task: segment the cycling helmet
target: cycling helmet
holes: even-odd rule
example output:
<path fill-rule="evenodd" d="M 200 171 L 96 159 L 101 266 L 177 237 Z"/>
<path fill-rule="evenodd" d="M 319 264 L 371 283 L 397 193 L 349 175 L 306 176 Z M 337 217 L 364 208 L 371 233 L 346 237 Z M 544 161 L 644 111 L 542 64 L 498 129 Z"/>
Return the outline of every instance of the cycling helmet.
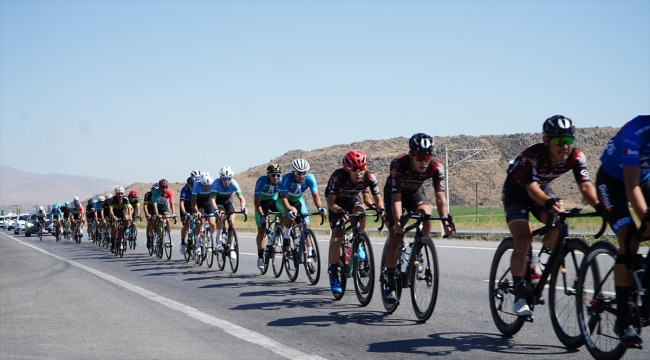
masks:
<path fill-rule="evenodd" d="M 195 177 L 200 177 L 201 175 L 201 174 L 200 170 L 193 170 L 190 175 L 192 177 L 197 178 Z"/>
<path fill-rule="evenodd" d="M 136 191 L 135 190 L 131 190 L 128 195 L 129 197 L 133 197 L 134 198 L 138 196 Z"/>
<path fill-rule="evenodd" d="M 266 168 L 267 174 L 277 173 L 280 174 L 282 173 L 281 166 L 278 164 L 271 164 Z"/>
<path fill-rule="evenodd" d="M 124 189 L 123 187 L 118 185 L 114 190 L 115 190 L 115 193 L 124 193 Z"/>
<path fill-rule="evenodd" d="M 88 205 L 92 205 L 93 203 L 93 199 L 89 199 L 87 203 Z"/>
<path fill-rule="evenodd" d="M 543 125 L 543 135 L 547 137 L 565 137 L 563 136 L 571 137 L 575 137 L 575 126 L 573 126 L 572 120 L 568 118 L 561 115 L 555 115 L 547 119 L 546 119 Z"/>
<path fill-rule="evenodd" d="M 203 173 L 205 174 L 201 175 L 200 181 L 202 185 L 206 185 L 207 186 L 212 185 L 213 181 L 214 181 L 212 177 L 211 177 L 209 173 Z"/>
<path fill-rule="evenodd" d="M 195 178 L 197 177 L 191 176 L 189 177 L 188 177 L 186 182 L 191 185 L 193 185 L 196 180 L 198 180 Z"/>
<path fill-rule="evenodd" d="M 79 199 L 78 197 L 74 197 L 73 201 L 75 205 L 78 205 L 79 203 Z"/>
<path fill-rule="evenodd" d="M 64 207 L 69 207 L 70 203 L 69 202 L 65 202 L 64 205 Z"/>
<path fill-rule="evenodd" d="M 342 165 L 347 168 L 350 168 L 366 166 L 368 162 L 365 153 L 359 150 L 352 150 L 345 155 L 342 160 Z"/>
<path fill-rule="evenodd" d="M 161 179 L 158 183 L 159 187 L 162 188 L 167 188 L 168 186 L 168 181 L 165 179 Z"/>
<path fill-rule="evenodd" d="M 106 193 L 106 200 L 110 200 L 113 196 L 114 195 L 110 193 Z"/>
<path fill-rule="evenodd" d="M 40 211 L 44 211 L 45 210 L 43 206 L 40 206 L 39 209 Z"/>
<path fill-rule="evenodd" d="M 220 169 L 220 173 L 219 171 L 221 177 L 232 177 L 234 174 L 233 170 L 228 166 L 225 166 Z"/>
<path fill-rule="evenodd" d="M 434 151 L 434 141 L 432 137 L 426 134 L 422 133 L 416 133 L 410 138 L 409 143 L 409 147 L 410 151 L 416 154 L 425 154 L 432 155 Z"/>
<path fill-rule="evenodd" d="M 156 183 L 152 185 L 151 190 L 152 192 L 157 189 L 159 188 L 158 183 Z"/>
<path fill-rule="evenodd" d="M 99 202 L 104 202 L 106 200 L 104 196 L 99 196 L 98 199 Z"/>
<path fill-rule="evenodd" d="M 60 204 L 58 203 L 54 203 L 52 207 L 55 209 L 58 209 L 60 206 Z"/>
<path fill-rule="evenodd" d="M 310 170 L 310 166 L 308 162 L 306 160 L 302 159 L 297 159 L 292 162 L 291 167 L 292 167 L 292 171 L 299 172 L 307 172 Z"/>

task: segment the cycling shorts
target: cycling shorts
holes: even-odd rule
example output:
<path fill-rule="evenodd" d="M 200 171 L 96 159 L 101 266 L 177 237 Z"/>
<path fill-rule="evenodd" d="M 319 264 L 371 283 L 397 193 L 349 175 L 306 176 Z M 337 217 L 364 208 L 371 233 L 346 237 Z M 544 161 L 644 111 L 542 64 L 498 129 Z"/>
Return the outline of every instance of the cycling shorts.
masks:
<path fill-rule="evenodd" d="M 54 222 L 55 221 L 61 220 L 61 218 L 62 218 L 60 214 L 52 214 L 52 218 Z"/>
<path fill-rule="evenodd" d="M 74 213 L 76 214 L 72 214 L 72 218 L 75 220 L 80 220 L 81 218 L 81 214 L 79 213 Z"/>
<path fill-rule="evenodd" d="M 196 204 L 199 211 L 205 213 L 205 214 L 209 214 L 213 213 L 215 209 L 213 208 L 209 199 L 210 198 L 206 198 L 203 202 L 199 202 L 197 198 Z"/>
<path fill-rule="evenodd" d="M 278 212 L 278 210 L 276 204 L 276 199 L 272 199 L 260 200 L 260 206 L 261 206 L 264 213 L 267 214 L 269 210 L 270 211 L 274 212 Z M 256 211 L 255 212 L 255 219 L 258 229 L 266 225 L 261 222 L 260 214 Z"/>
<path fill-rule="evenodd" d="M 627 225 L 632 225 L 636 230 L 636 226 L 631 215 L 625 190 L 625 185 L 624 181 L 619 180 L 608 173 L 600 166 L 597 174 L 596 181 L 597 194 L 600 202 L 605 210 L 605 219 L 610 225 L 614 233 L 618 233 L 620 229 Z M 639 184 L 647 204 L 650 203 L 650 179 Z"/>
<path fill-rule="evenodd" d="M 351 198 L 344 198 L 336 197 L 335 204 L 337 205 L 349 213 L 352 213 L 354 208 L 357 206 L 363 207 L 363 203 L 359 196 Z M 334 229 L 336 227 L 337 223 L 341 217 L 339 214 L 328 209 L 328 216 L 330 224 L 330 228 Z"/>
<path fill-rule="evenodd" d="M 298 213 L 302 213 L 304 208 L 304 211 L 308 211 L 308 209 L 305 202 L 304 203 L 304 198 L 301 197 L 300 200 L 294 202 L 289 204 L 295 208 L 296 208 Z M 283 198 L 279 197 L 276 201 L 276 206 L 277 210 L 283 214 L 287 213 L 282 203 L 282 199 Z M 305 217 L 307 218 L 304 218 L 306 224 L 310 224 L 310 217 Z M 299 223 L 302 221 L 297 221 L 295 222 Z"/>
<path fill-rule="evenodd" d="M 536 203 L 528 194 L 527 189 L 506 179 L 503 187 L 502 194 L 502 200 L 505 211 L 506 224 L 517 219 L 529 220 L 529 213 L 532 213 L 535 218 L 541 221 L 541 216 L 545 211 L 544 206 Z M 556 197 L 551 186 L 549 184 L 544 191 L 545 194 L 551 197 Z"/>
<path fill-rule="evenodd" d="M 407 210 L 413 212 L 420 206 L 425 205 L 431 205 L 430 201 L 428 200 L 422 186 L 414 192 L 402 192 L 401 194 L 402 208 Z M 393 206 L 391 189 L 387 181 L 384 191 L 384 198 L 387 203 L 385 219 L 386 226 L 389 228 L 395 225 L 393 217 L 392 208 Z M 406 224 L 400 224 L 403 228 Z"/>
<path fill-rule="evenodd" d="M 220 210 L 223 209 L 227 212 L 235 212 L 235 210 L 231 200 L 231 197 L 223 198 L 216 197 L 216 200 L 217 206 Z"/>

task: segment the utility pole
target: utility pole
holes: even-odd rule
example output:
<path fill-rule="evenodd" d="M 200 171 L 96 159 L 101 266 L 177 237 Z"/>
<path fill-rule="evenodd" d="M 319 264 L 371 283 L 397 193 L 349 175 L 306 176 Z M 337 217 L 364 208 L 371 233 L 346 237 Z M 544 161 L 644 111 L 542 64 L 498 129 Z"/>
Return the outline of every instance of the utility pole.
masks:
<path fill-rule="evenodd" d="M 445 145 L 445 194 L 447 202 L 447 212 L 449 212 L 450 204 L 449 189 L 450 185 L 448 168 L 455 166 L 462 163 L 475 162 L 489 162 L 496 161 L 499 159 L 494 159 L 476 160 L 472 158 L 478 155 L 487 150 L 488 149 L 465 149 L 451 150 L 454 152 L 473 152 L 473 153 L 456 162 L 451 165 L 448 165 L 448 149 Z"/>

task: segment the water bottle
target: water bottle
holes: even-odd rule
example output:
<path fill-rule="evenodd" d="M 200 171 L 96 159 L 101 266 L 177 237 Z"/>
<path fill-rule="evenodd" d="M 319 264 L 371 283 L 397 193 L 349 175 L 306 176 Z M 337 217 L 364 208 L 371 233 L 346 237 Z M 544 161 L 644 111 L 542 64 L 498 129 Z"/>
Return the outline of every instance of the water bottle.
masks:
<path fill-rule="evenodd" d="M 538 268 L 539 260 L 539 256 L 535 255 L 533 255 L 530 262 L 531 279 L 531 283 L 535 285 L 538 284 L 541 278 L 541 273 Z"/>
<path fill-rule="evenodd" d="M 352 242 L 350 241 L 348 241 L 347 246 L 345 249 L 344 254 L 345 252 L 344 258 L 345 256 L 345 263 L 348 264 L 349 264 L 351 255 L 352 247 Z"/>
<path fill-rule="evenodd" d="M 401 271 L 402 273 L 406 273 L 408 268 L 408 264 L 410 259 L 410 257 L 412 250 L 412 244 L 408 244 L 408 246 L 402 247 L 401 252 L 401 262 L 400 260 L 401 267 Z"/>
<path fill-rule="evenodd" d="M 300 252 L 300 248 L 301 234 L 298 234 L 297 237 L 295 244 L 295 249 L 297 254 L 301 253 Z"/>

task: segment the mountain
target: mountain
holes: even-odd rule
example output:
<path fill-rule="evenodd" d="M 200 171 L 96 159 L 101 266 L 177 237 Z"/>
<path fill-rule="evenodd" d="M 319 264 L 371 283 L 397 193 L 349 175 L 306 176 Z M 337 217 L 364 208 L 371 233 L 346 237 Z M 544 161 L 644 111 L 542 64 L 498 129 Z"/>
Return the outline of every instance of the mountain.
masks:
<path fill-rule="evenodd" d="M 44 205 L 56 202 L 71 201 L 76 195 L 81 199 L 89 197 L 98 192 L 112 189 L 116 186 L 124 184 L 111 180 L 91 176 L 54 174 L 38 174 L 24 171 L 7 166 L 0 165 L 0 205 L 4 208 L 10 205 L 21 204 L 24 208 L 36 205 Z"/>

